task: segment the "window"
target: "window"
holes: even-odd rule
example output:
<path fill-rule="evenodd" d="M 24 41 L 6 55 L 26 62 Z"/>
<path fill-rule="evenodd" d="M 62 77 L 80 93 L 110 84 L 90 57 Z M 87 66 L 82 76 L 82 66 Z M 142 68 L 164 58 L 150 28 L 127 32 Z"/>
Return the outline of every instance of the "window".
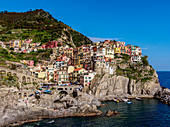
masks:
<path fill-rule="evenodd" d="M 91 79 L 91 77 L 88 78 Z"/>

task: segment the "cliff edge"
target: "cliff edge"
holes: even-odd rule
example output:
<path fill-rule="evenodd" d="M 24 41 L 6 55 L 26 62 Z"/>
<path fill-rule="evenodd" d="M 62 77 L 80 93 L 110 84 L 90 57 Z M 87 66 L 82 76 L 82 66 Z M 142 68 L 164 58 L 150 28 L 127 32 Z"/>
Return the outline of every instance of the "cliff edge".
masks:
<path fill-rule="evenodd" d="M 113 75 L 105 72 L 106 71 L 101 71 L 102 73 L 96 75 L 94 79 L 92 80 L 91 84 L 87 89 L 86 87 L 86 92 L 102 100 L 108 100 L 114 97 L 134 97 L 138 96 L 143 97 L 154 97 L 155 94 L 162 89 L 159 82 L 157 73 L 156 72 L 148 62 L 147 60 L 148 59 L 143 57 L 143 61 L 140 63 L 131 63 L 129 59 L 125 58 L 123 58 L 127 56 L 121 55 L 123 56 L 119 56 L 119 62 L 118 59 L 115 65 L 113 65 L 114 71 Z"/>

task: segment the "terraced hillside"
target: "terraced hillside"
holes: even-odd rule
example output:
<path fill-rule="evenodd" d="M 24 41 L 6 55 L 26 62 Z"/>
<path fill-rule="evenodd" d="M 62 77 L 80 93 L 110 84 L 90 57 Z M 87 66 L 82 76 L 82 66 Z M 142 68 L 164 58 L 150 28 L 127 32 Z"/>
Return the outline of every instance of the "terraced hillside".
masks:
<path fill-rule="evenodd" d="M 41 9 L 36 9 L 38 10 L 23 12 L 20 13 L 16 12 L 7 12 L 5 11 L 0 13 L 0 41 L 8 41 L 14 39 L 24 39 L 33 38 L 33 41 L 36 42 L 46 43 L 46 42 L 59 39 L 73 47 L 75 46 L 79 46 L 83 44 L 91 44 L 92 42 L 89 38 L 78 32 L 74 30 L 70 27 L 62 22 L 52 17 L 52 15 L 45 11 Z"/>

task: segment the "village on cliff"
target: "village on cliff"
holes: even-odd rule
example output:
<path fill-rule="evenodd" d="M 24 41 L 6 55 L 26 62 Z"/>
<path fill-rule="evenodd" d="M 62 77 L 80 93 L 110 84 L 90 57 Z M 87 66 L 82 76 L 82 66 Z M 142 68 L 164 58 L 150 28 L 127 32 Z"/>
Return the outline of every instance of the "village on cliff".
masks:
<path fill-rule="evenodd" d="M 42 46 L 41 43 L 33 43 L 31 38 L 25 40 L 13 40 L 9 42 L 1 42 L 2 47 L 7 49 L 13 48 L 13 52 L 20 53 L 25 53 L 36 52 L 39 50 L 43 50 L 52 49 L 52 53 L 49 60 L 45 60 L 35 64 L 35 61 L 31 60 L 21 60 L 19 61 L 25 65 L 26 70 L 28 70 L 32 77 L 43 80 L 43 87 L 57 86 L 61 86 L 80 85 L 83 87 L 89 87 L 92 81 L 96 74 L 101 74 L 104 72 L 110 74 L 114 74 L 115 70 L 112 66 L 121 60 L 119 56 L 120 54 L 129 55 L 131 63 L 141 63 L 142 51 L 140 47 L 133 45 L 125 45 L 125 42 L 122 42 L 113 40 L 106 40 L 103 42 L 96 42 L 92 44 L 83 45 L 79 47 L 74 48 L 62 43 L 62 41 L 50 41 Z M 21 83 L 33 83 L 34 81 L 26 77 L 22 77 Z"/>

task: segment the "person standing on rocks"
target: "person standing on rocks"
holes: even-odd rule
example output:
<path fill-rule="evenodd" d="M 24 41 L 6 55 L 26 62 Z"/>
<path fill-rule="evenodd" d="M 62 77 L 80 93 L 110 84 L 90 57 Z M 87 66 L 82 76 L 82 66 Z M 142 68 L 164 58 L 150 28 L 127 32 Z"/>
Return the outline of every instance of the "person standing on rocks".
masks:
<path fill-rule="evenodd" d="M 25 100 L 25 103 L 27 107 L 27 100 Z"/>

